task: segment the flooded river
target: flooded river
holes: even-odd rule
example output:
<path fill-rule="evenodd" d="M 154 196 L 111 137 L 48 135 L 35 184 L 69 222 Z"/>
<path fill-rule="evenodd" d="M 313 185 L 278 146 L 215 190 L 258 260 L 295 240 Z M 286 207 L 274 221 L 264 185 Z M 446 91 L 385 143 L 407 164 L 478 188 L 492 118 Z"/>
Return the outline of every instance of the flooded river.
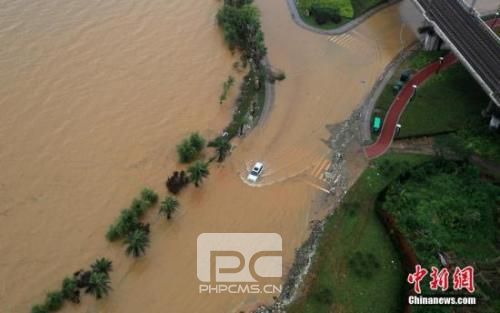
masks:
<path fill-rule="evenodd" d="M 285 1 L 257 1 L 263 16 L 263 24 L 271 63 L 286 72 L 287 79 L 277 85 L 275 102 L 265 118 L 265 122 L 244 139 L 235 141 L 237 149 L 222 166 L 212 166 L 210 177 L 200 189 L 190 187 L 180 196 L 181 210 L 171 222 L 159 219 L 154 211 L 148 218 L 152 223 L 152 244 L 145 258 L 135 260 L 125 257 L 122 245 L 108 243 L 104 237 L 107 227 L 143 186 L 154 187 L 163 197 L 165 177 L 177 168 L 175 146 L 183 137 L 196 130 L 208 137 L 217 136 L 230 119 L 232 102 L 237 90 L 233 90 L 228 101 L 221 106 L 218 101 L 222 83 L 230 74 L 238 76 L 231 67 L 237 58 L 228 53 L 214 19 L 220 1 L 158 1 L 0 0 L 0 201 L 0 312 L 27 312 L 33 303 L 41 302 L 47 291 L 58 288 L 63 277 L 103 256 L 113 259 L 112 292 L 107 299 L 97 302 L 87 296 L 79 306 L 65 305 L 63 312 L 235 312 L 258 301 L 269 301 L 271 296 L 221 295 L 198 295 L 196 272 L 196 238 L 202 232 L 278 232 L 283 238 L 285 269 L 291 265 L 295 248 L 307 237 L 309 221 L 314 218 L 313 209 L 323 208 L 318 196 L 321 192 L 306 182 L 317 181 L 328 162 L 330 150 L 324 142 L 329 136 L 325 126 L 345 119 L 360 103 L 388 62 L 415 38 L 401 23 L 396 6 L 386 9 L 349 33 L 334 37 L 315 35 L 299 28 L 291 21 Z M 266 161 L 267 171 L 260 187 L 247 186 L 241 178 L 254 160 Z"/>

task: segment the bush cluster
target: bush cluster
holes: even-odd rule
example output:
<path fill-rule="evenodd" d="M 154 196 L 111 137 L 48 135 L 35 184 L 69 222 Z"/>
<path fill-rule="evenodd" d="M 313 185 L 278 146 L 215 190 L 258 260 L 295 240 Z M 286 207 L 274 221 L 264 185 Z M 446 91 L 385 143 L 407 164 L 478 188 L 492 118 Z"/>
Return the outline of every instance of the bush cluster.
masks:
<path fill-rule="evenodd" d="M 196 159 L 205 147 L 206 141 L 199 133 L 195 132 L 190 135 L 189 138 L 183 140 L 177 147 L 177 151 L 180 163 L 189 163 Z"/>
<path fill-rule="evenodd" d="M 340 14 L 339 9 L 336 8 L 331 6 L 327 6 L 320 4 L 314 3 L 316 4 L 311 5 L 310 10 L 309 10 L 311 15 L 313 16 L 315 20 L 318 25 L 322 25 L 327 23 L 330 22 L 337 24 L 341 22 L 342 18 Z"/>
<path fill-rule="evenodd" d="M 80 303 L 80 289 L 84 289 L 85 293 L 93 294 L 98 299 L 99 299 L 106 295 L 111 290 L 109 276 L 109 272 L 112 271 L 112 262 L 104 257 L 96 260 L 91 266 L 91 270 L 84 270 L 82 269 L 74 273 L 72 277 L 67 277 L 62 281 L 62 285 L 60 290 L 48 292 L 44 303 L 32 306 L 31 313 L 42 313 L 55 312 L 61 309 L 64 304 L 64 301 L 69 301 L 73 303 Z"/>
<path fill-rule="evenodd" d="M 148 232 L 149 228 L 149 224 L 141 224 L 140 219 L 148 209 L 155 205 L 158 201 L 158 196 L 153 190 L 146 188 L 142 190 L 139 198 L 135 198 L 132 202 L 130 208 L 123 209 L 115 223 L 110 226 L 106 234 L 106 238 L 110 241 L 114 241 L 125 238 L 130 233 L 138 229 L 141 229 Z"/>
<path fill-rule="evenodd" d="M 389 186 L 382 203 L 382 207 L 394 216 L 401 230 L 409 240 L 419 259 L 425 266 L 439 265 L 438 251 L 454 251 L 458 257 L 468 258 L 475 253 L 469 249 L 477 249 L 477 253 L 487 254 L 494 245 L 494 228 L 491 224 L 500 194 L 500 189 L 488 182 L 482 180 L 478 168 L 468 164 L 437 159 L 410 170 Z"/>
<path fill-rule="evenodd" d="M 265 56 L 266 52 L 263 33 L 261 29 L 260 14 L 257 8 L 248 1 L 226 1 L 218 12 L 217 17 L 217 21 L 222 28 L 224 33 L 224 37 L 231 50 L 238 49 L 242 52 L 243 56 L 246 60 L 251 60 L 255 64 L 260 63 L 261 59 Z"/>

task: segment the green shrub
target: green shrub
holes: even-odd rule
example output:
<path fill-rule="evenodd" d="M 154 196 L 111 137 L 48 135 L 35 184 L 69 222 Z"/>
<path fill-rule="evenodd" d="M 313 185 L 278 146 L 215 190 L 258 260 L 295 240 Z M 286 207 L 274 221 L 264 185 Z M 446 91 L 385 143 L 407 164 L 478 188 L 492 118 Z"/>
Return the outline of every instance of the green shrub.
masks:
<path fill-rule="evenodd" d="M 55 291 L 53 292 L 49 292 L 46 297 L 46 300 L 45 305 L 48 311 L 53 312 L 57 311 L 62 307 L 64 300 L 64 299 L 63 295 L 61 291 Z"/>
<path fill-rule="evenodd" d="M 63 279 L 61 291 L 63 298 L 70 301 L 74 303 L 78 303 L 80 302 L 79 291 L 76 279 L 72 277 L 72 278 L 67 277 Z"/>
<path fill-rule="evenodd" d="M 264 36 L 261 29 L 260 18 L 260 13 L 254 5 L 246 4 L 239 7 L 230 5 L 225 5 L 217 12 L 217 21 L 222 28 L 224 33 L 224 37 L 231 50 L 239 49 L 243 52 L 243 56 L 245 59 L 252 60 L 257 64 L 267 52 L 264 43 Z"/>
<path fill-rule="evenodd" d="M 221 105 L 227 98 L 227 94 L 228 96 L 229 91 L 233 85 L 235 80 L 234 81 L 234 77 L 230 75 L 227 80 L 223 84 L 223 90 L 221 95 L 219 99 Z"/>
<path fill-rule="evenodd" d="M 330 21 L 337 24 L 341 22 L 341 17 L 337 8 L 320 4 L 313 4 L 310 9 L 310 13 L 314 18 L 317 24 L 322 25 Z"/>
<path fill-rule="evenodd" d="M 147 209 L 151 207 L 151 203 L 144 201 L 141 199 L 135 198 L 132 202 L 130 208 L 138 217 L 142 217 L 146 211 Z"/>
<path fill-rule="evenodd" d="M 47 313 L 49 312 L 45 305 L 34 305 L 31 310 L 31 313 Z"/>
<path fill-rule="evenodd" d="M 141 199 L 144 201 L 148 202 L 152 205 L 156 204 L 158 201 L 158 195 L 153 190 L 148 188 L 144 188 L 141 192 Z"/>
<path fill-rule="evenodd" d="M 197 154 L 197 153 L 196 149 L 192 146 L 188 139 L 184 139 L 177 147 L 177 151 L 180 163 L 188 163 L 192 161 L 196 158 Z"/>
<path fill-rule="evenodd" d="M 118 230 L 118 228 L 115 224 L 111 224 L 109 227 L 107 232 L 106 235 L 107 240 L 112 242 L 117 240 L 120 239 L 121 236 Z"/>
<path fill-rule="evenodd" d="M 204 138 L 197 132 L 190 134 L 189 141 L 190 145 L 194 148 L 197 153 L 199 153 L 204 149 L 206 142 Z"/>

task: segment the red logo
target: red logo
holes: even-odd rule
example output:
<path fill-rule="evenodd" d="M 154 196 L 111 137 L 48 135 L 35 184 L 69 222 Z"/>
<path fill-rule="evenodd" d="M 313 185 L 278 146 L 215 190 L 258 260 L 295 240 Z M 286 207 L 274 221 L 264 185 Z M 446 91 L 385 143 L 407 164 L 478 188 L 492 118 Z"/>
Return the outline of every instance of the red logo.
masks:
<path fill-rule="evenodd" d="M 471 266 L 467 266 L 462 269 L 460 267 L 456 267 L 453 275 L 453 290 L 459 290 L 466 289 L 469 293 L 473 293 L 475 291 L 474 280 L 474 268 Z M 443 291 L 447 291 L 449 287 L 449 279 L 450 273 L 447 268 L 443 268 L 440 270 L 433 266 L 430 274 L 431 279 L 429 286 L 431 290 L 436 290 L 440 289 Z M 429 272 L 427 269 L 421 267 L 421 265 L 415 265 L 415 273 L 410 273 L 407 278 L 407 282 L 414 285 L 414 290 L 416 294 L 421 294 L 421 282 Z"/>

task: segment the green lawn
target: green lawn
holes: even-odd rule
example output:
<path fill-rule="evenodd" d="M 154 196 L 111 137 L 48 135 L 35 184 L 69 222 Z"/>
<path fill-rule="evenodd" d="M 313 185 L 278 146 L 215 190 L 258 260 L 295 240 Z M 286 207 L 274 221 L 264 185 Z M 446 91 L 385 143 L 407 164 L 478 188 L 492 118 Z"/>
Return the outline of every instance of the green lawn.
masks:
<path fill-rule="evenodd" d="M 400 123 L 402 127 L 399 137 L 404 137 L 434 134 L 458 130 L 467 126 L 474 125 L 487 124 L 489 121 L 481 119 L 481 110 L 485 108 L 488 103 L 489 99 L 482 89 L 464 67 L 460 64 L 457 64 L 439 74 L 433 76 L 428 80 L 418 89 L 416 98 L 409 103 L 405 111 L 401 117 Z"/>
<path fill-rule="evenodd" d="M 422 68 L 426 65 L 436 60 L 445 53 L 441 51 L 417 51 L 404 61 L 396 70 L 393 76 L 384 88 L 380 96 L 377 100 L 372 116 L 372 121 L 374 116 L 380 116 L 383 120 L 387 111 L 392 103 L 396 95 L 393 91 L 393 86 L 399 79 L 401 75 L 404 71 L 410 70 L 413 72 L 415 72 Z M 376 138 L 376 135 L 373 136 Z"/>
<path fill-rule="evenodd" d="M 414 155 L 388 154 L 375 162 L 373 166 L 366 170 L 346 196 L 342 205 L 327 221 L 313 265 L 306 281 L 306 294 L 300 297 L 286 310 L 290 313 L 329 313 L 334 306 L 336 312 L 351 313 L 362 313 L 367 312 L 376 313 L 399 312 L 403 302 L 404 276 L 399 257 L 374 210 L 374 202 L 378 193 L 404 169 L 424 162 L 429 157 Z M 383 163 L 392 165 L 390 174 L 382 173 L 378 167 Z"/>
<path fill-rule="evenodd" d="M 322 29 L 333 29 L 338 27 L 344 24 L 361 15 L 372 8 L 387 1 L 388 0 L 298 0 L 298 10 L 301 17 L 304 22 L 314 27 Z M 338 5 L 341 9 L 342 20 L 338 23 L 329 22 L 321 25 L 317 24 L 313 17 L 307 15 L 307 9 L 314 3 L 325 3 L 328 5 Z"/>

